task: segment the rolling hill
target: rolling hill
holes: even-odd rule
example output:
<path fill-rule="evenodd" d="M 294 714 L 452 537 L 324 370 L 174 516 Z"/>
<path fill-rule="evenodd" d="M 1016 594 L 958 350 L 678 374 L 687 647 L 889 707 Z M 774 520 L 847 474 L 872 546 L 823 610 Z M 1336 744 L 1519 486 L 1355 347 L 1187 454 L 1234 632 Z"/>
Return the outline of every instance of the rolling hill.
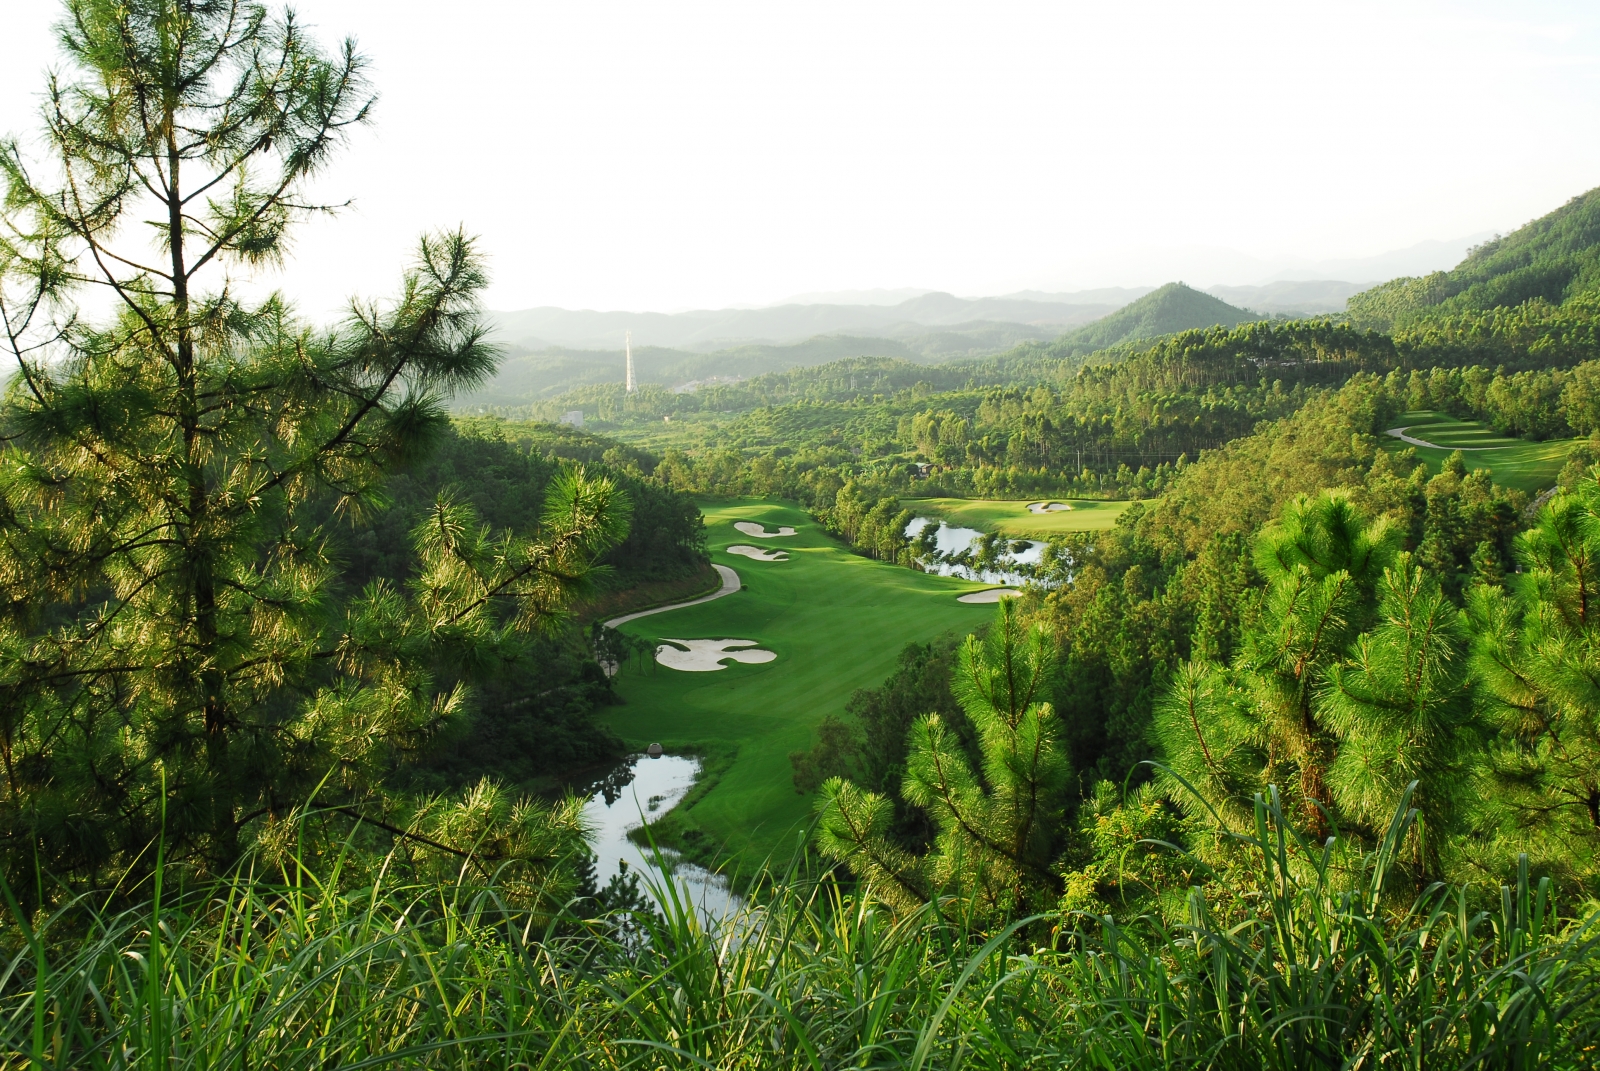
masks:
<path fill-rule="evenodd" d="M 1100 320 L 1063 336 L 1052 348 L 1065 355 L 1082 355 L 1126 343 L 1191 329 L 1218 326 L 1230 327 L 1263 317 L 1231 305 L 1213 296 L 1176 282 L 1165 285 Z"/>
<path fill-rule="evenodd" d="M 639 382 L 658 384 L 673 390 L 692 389 L 709 382 L 738 381 L 850 359 L 889 358 L 922 366 L 959 362 L 976 373 L 986 360 L 1005 354 L 1025 358 L 1071 358 L 1127 343 L 1193 328 L 1233 325 L 1260 317 L 1180 283 L 1172 283 L 1146 294 L 1124 307 L 1063 336 L 1060 324 L 971 320 L 931 327 L 902 318 L 879 335 L 818 334 L 793 343 L 743 343 L 704 353 L 664 346 L 636 345 L 633 350 Z M 455 398 L 456 411 L 471 412 L 541 405 L 574 390 L 622 382 L 625 357 L 621 348 L 594 349 L 552 346 L 533 351 L 513 344 L 493 379 L 478 390 Z M 962 299 L 931 292 L 887 308 L 928 320 L 968 315 L 985 307 L 998 314 L 1067 305 L 1028 298 Z M 1050 342 L 1042 352 L 1024 344 Z M 824 323 L 826 314 L 815 311 L 811 320 Z M 1076 310 L 1102 311 L 1104 306 L 1085 306 Z M 501 321 L 502 340 L 512 331 Z"/>
<path fill-rule="evenodd" d="M 1575 197 L 1565 205 L 1507 235 L 1496 237 L 1472 249 L 1464 260 L 1453 269 L 1423 276 L 1396 279 L 1353 296 L 1348 304 L 1351 318 L 1360 325 L 1384 329 L 1447 313 L 1519 305 L 1536 298 L 1556 304 L 1600 292 L 1600 188 Z"/>

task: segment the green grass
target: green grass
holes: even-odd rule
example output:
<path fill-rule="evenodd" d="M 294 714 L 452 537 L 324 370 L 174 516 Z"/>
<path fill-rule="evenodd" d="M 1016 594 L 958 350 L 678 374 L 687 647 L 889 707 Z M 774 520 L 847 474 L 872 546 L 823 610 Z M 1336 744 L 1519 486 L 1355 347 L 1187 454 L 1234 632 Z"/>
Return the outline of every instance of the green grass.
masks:
<path fill-rule="evenodd" d="M 948 630 L 966 633 L 988 620 L 994 607 L 960 604 L 956 595 L 988 586 L 920 573 L 853 555 L 801 510 L 764 500 L 703 503 L 713 561 L 735 568 L 746 586 L 742 591 L 702 605 L 644 618 L 623 626 L 625 632 L 651 639 L 733 638 L 755 640 L 779 655 L 775 662 L 757 665 L 734 663 L 717 672 L 682 672 L 658 666 L 625 668 L 617 683 L 626 705 L 609 709 L 605 721 L 634 747 L 659 741 L 670 750 L 705 752 L 714 758 L 710 790 L 695 793 L 675 811 L 674 825 L 701 832 L 710 843 L 753 864 L 774 850 L 787 858 L 795 829 L 807 823 L 811 801 L 794 792 L 788 753 L 812 745 L 814 728 L 826 714 L 842 715 L 851 692 L 883 683 L 905 643 L 928 640 Z M 799 528 L 794 537 L 765 540 L 737 533 L 732 524 L 740 519 Z M 787 550 L 789 561 L 763 563 L 725 553 L 731 544 L 761 545 Z"/>
<path fill-rule="evenodd" d="M 60 1071 L 384 1068 L 676 1071 L 852 1068 L 1103 1071 L 1359 1068 L 1590 1068 L 1599 1031 L 1596 916 L 1580 926 L 1557 917 L 1548 882 L 1526 872 L 1478 908 L 1461 888 L 1435 886 L 1399 912 L 1406 874 L 1393 868 L 1401 837 L 1392 835 L 1347 872 L 1314 844 L 1284 836 L 1280 810 L 1258 803 L 1255 829 L 1236 837 L 1249 872 L 1231 874 L 1247 895 L 1186 894 L 1178 925 L 1142 918 L 1122 927 L 1110 915 L 1058 916 L 1023 934 L 974 932 L 958 924 L 966 905 L 951 900 L 897 917 L 827 878 L 771 886 L 721 933 L 706 932 L 693 905 L 663 889 L 664 911 L 619 932 L 608 919 L 544 926 L 472 886 L 398 883 L 386 866 L 371 886 L 343 889 L 339 874 L 305 872 L 289 887 L 238 877 L 112 915 L 89 896 L 44 916 L 9 913 L 0 948 L 0 1055 L 0 1067 Z M 1052 921 L 1062 930 L 1053 947 L 1040 931 Z"/>
<path fill-rule="evenodd" d="M 1401 415 L 1394 424 L 1411 437 L 1432 443 L 1435 447 L 1415 447 L 1417 457 L 1426 463 L 1430 472 L 1437 473 L 1445 459 L 1456 449 L 1461 448 L 1469 471 L 1488 468 L 1495 483 L 1534 494 L 1553 486 L 1573 446 L 1580 441 L 1571 439 L 1536 442 L 1501 436 L 1492 428 L 1480 422 L 1460 419 L 1434 411 L 1413 411 Z M 1384 447 L 1395 452 L 1408 448 L 1399 438 L 1384 436 Z"/>
<path fill-rule="evenodd" d="M 922 514 L 936 516 L 954 525 L 1018 536 L 1048 536 L 1068 532 L 1101 531 L 1113 528 L 1118 517 L 1134 503 L 1127 501 L 1087 500 L 1055 497 L 1018 500 L 989 500 L 946 498 L 903 499 L 903 505 Z M 1043 502 L 1066 502 L 1072 506 L 1072 510 L 1043 514 L 1032 514 L 1027 508 L 1031 503 Z"/>

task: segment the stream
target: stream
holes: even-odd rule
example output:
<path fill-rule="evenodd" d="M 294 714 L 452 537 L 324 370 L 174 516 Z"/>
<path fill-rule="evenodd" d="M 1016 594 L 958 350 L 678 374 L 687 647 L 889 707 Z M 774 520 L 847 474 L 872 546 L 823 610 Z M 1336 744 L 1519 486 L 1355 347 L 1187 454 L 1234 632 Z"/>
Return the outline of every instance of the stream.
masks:
<path fill-rule="evenodd" d="M 624 863 L 639 876 L 642 890 L 660 903 L 651 886 L 674 880 L 688 895 L 708 924 L 729 917 L 742 905 L 723 877 L 691 863 L 682 862 L 675 851 L 665 848 L 653 849 L 629 839 L 628 833 L 663 815 L 687 793 L 699 773 L 699 761 L 681 756 L 665 755 L 655 758 L 637 754 L 625 758 L 603 781 L 585 805 L 584 816 L 593 833 L 589 841 L 596 856 L 595 869 L 597 885 L 603 889 Z M 665 875 L 654 863 L 657 850 L 671 872 Z"/>

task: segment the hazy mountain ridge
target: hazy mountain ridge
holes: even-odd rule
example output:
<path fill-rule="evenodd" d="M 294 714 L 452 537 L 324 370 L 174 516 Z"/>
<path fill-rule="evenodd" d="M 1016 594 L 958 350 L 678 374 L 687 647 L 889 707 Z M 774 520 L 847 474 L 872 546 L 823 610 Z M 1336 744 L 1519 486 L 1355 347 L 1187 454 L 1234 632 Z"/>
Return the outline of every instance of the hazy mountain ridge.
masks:
<path fill-rule="evenodd" d="M 1188 328 L 1236 324 L 1254 315 L 1180 284 L 1170 284 L 1119 307 L 1109 303 L 1138 290 L 1105 289 L 1074 295 L 1036 295 L 1057 298 L 1095 297 L 1103 304 L 1035 300 L 1033 295 L 969 300 L 933 291 L 890 306 L 782 306 L 766 310 L 720 310 L 715 313 L 641 314 L 633 350 L 638 381 L 674 388 L 714 378 L 745 379 L 852 358 L 889 358 L 925 365 L 979 359 L 1009 352 L 1026 343 L 1067 343 L 1062 355 L 1078 354 Z M 515 406 L 546 401 L 573 389 L 623 381 L 625 358 L 621 346 L 553 345 L 536 338 L 514 341 L 518 325 L 554 325 L 565 331 L 621 333 L 630 329 L 618 326 L 634 314 L 529 310 L 516 314 L 495 314 L 499 338 L 507 340 L 508 355 L 489 384 L 456 400 L 457 409 Z M 674 331 L 691 336 L 741 325 L 774 327 L 826 323 L 843 312 L 875 315 L 889 321 L 876 333 L 820 332 L 786 343 L 741 340 L 706 353 L 680 347 L 637 344 L 669 321 Z M 983 312 L 1037 317 L 1032 323 L 968 318 Z M 1074 323 L 1085 326 L 1061 339 Z"/>
<path fill-rule="evenodd" d="M 745 379 L 852 358 L 890 358 L 921 365 L 936 365 L 1010 350 L 1021 342 L 1047 340 L 1055 335 L 1031 331 L 1019 325 L 978 323 L 896 339 L 842 335 L 820 335 L 790 345 L 748 344 L 703 354 L 662 347 L 635 347 L 633 351 L 638 382 L 674 388 L 713 378 Z M 477 391 L 459 396 L 454 403 L 461 410 L 536 403 L 585 386 L 622 383 L 626 360 L 623 350 L 590 350 L 554 348 L 538 352 L 515 350 L 502 361 L 493 380 Z"/>
<path fill-rule="evenodd" d="M 1330 280 L 1283 280 L 1256 286 L 1239 286 L 1217 285 L 1204 288 L 1205 292 L 1235 307 L 1276 316 L 1343 314 L 1350 297 L 1368 288 L 1368 284 Z"/>
<path fill-rule="evenodd" d="M 1040 301 L 1018 298 L 961 298 L 944 292 L 931 292 L 891 305 L 786 305 L 760 309 L 698 310 L 671 314 L 563 309 L 548 307 L 488 314 L 500 341 L 533 350 L 562 347 L 611 350 L 621 348 L 626 332 L 632 331 L 635 343 L 704 352 L 744 343 L 784 344 L 826 334 L 915 334 L 914 327 L 948 328 L 978 322 L 1057 327 L 1062 330 L 1100 318 L 1123 303 L 1116 300 L 1080 301 Z"/>

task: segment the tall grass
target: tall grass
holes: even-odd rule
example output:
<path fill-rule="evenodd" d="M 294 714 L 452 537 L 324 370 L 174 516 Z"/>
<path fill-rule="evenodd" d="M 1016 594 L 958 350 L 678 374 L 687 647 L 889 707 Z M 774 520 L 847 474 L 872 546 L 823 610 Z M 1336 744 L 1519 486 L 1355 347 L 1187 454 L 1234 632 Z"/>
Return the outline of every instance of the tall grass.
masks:
<path fill-rule="evenodd" d="M 1256 828 L 1241 846 L 1258 861 L 1246 912 L 1225 920 L 1193 889 L 1183 920 L 1024 919 L 997 933 L 975 933 L 943 903 L 898 917 L 833 881 L 782 876 L 766 883 L 739 916 L 711 930 L 680 888 L 660 886 L 661 914 L 637 918 L 641 932 L 568 914 L 537 928 L 484 891 L 445 886 L 340 888 L 335 880 L 273 886 L 247 877 L 111 914 L 81 900 L 31 922 L 12 914 L 0 979 L 0 1038 L 6 1066 L 49 1068 L 825 1068 L 1464 1067 L 1591 1066 L 1596 1030 L 1596 926 L 1557 919 L 1547 883 L 1523 874 L 1486 909 L 1473 910 L 1465 890 L 1437 887 L 1398 909 L 1386 887 L 1404 816 L 1352 882 L 1288 833 L 1273 798 L 1258 801 Z"/>

